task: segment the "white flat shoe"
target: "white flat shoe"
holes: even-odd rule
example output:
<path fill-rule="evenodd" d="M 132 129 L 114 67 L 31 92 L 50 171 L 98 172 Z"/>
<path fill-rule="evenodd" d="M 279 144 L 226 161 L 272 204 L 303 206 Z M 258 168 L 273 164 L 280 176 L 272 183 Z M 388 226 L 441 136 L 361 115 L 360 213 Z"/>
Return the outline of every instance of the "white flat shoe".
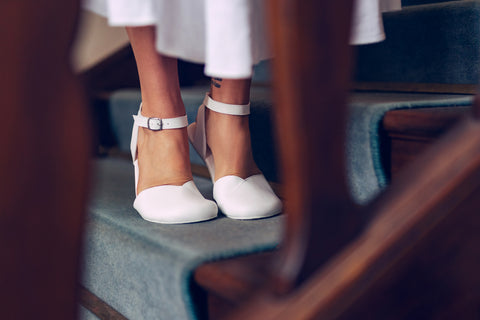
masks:
<path fill-rule="evenodd" d="M 279 198 L 276 196 L 263 174 L 256 174 L 244 179 L 240 177 L 232 175 L 225 176 L 214 182 L 215 171 L 213 155 L 207 145 L 206 139 L 205 116 L 205 106 L 213 111 L 225 114 L 236 115 L 248 115 L 250 112 L 250 104 L 244 105 L 234 105 L 217 102 L 210 98 L 207 93 L 203 103 L 198 110 L 196 122 L 187 127 L 189 139 L 197 153 L 202 157 L 208 169 L 214 185 L 213 190 L 213 196 L 220 210 L 227 216 L 234 219 L 255 219 L 269 217 L 278 214 L 282 211 L 282 204 Z"/>
<path fill-rule="evenodd" d="M 199 191 L 192 180 L 187 182 L 181 186 L 171 185 L 163 185 L 145 189 L 137 195 L 137 189 L 139 173 L 137 154 L 137 143 L 139 126 L 155 131 L 170 129 L 182 128 L 188 126 L 187 116 L 166 119 L 152 118 L 145 117 L 141 115 L 141 104 L 138 114 L 133 116 L 134 120 L 131 143 L 131 149 L 132 157 L 135 173 L 135 186 L 136 198 L 133 205 L 143 219 L 153 222 L 167 224 L 176 224 L 197 222 L 212 219 L 217 216 L 218 209 L 215 202 L 205 199 Z"/>

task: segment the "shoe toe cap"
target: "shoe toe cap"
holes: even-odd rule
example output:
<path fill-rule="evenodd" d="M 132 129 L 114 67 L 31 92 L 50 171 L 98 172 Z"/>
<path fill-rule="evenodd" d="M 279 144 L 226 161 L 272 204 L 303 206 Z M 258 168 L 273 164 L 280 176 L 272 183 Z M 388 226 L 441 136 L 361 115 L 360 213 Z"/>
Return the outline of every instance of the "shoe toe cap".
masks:
<path fill-rule="evenodd" d="M 153 222 L 169 224 L 198 222 L 215 218 L 218 210 L 216 205 L 213 201 L 207 200 L 203 197 L 193 183 L 193 180 L 181 186 L 176 186 L 168 185 L 155 187 L 147 189 L 138 194 L 134 203 L 134 207 L 144 219 Z"/>
<path fill-rule="evenodd" d="M 233 219 L 255 219 L 269 217 L 280 213 L 282 209 L 282 204 L 280 200 L 275 194 L 262 174 L 243 179 L 235 176 L 226 176 L 216 181 L 214 187 L 214 197 L 219 207 L 224 214 Z"/>

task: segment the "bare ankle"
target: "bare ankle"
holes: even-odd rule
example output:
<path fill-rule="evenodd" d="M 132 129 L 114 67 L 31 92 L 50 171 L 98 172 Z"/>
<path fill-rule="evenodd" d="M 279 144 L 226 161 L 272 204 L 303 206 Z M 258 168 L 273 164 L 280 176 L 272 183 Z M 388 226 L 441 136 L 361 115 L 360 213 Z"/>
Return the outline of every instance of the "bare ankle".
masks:
<path fill-rule="evenodd" d="M 213 155 L 215 166 L 215 180 L 227 175 L 235 175 L 244 178 L 260 172 L 255 163 L 252 154 L 250 136 L 248 116 L 242 116 L 223 114 L 206 109 L 207 131 L 207 143 Z"/>
<path fill-rule="evenodd" d="M 212 78 L 211 90 L 210 91 L 210 96 L 213 100 L 229 104 L 234 104 L 241 105 L 246 104 L 249 102 L 251 79 L 230 79 Z"/>
<path fill-rule="evenodd" d="M 191 168 L 189 158 L 188 143 L 186 133 L 186 128 L 176 129 L 164 130 L 155 132 L 147 129 L 140 130 L 138 148 L 139 174 L 138 192 L 151 187 L 163 185 L 182 185 L 186 182 L 192 180 Z"/>

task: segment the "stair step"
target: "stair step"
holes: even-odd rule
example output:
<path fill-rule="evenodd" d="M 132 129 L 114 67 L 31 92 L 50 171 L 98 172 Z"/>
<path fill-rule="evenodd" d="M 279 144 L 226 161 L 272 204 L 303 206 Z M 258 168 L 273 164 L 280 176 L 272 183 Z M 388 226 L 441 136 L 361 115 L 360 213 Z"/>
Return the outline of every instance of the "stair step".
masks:
<path fill-rule="evenodd" d="M 271 280 L 266 275 L 270 274 L 277 251 L 271 252 L 264 252 L 207 263 L 200 266 L 196 269 L 194 276 L 194 280 L 202 290 L 202 292 L 207 298 L 208 311 L 209 319 L 213 320 L 218 319 L 225 319 L 227 315 L 236 309 L 239 305 L 247 300 L 259 288 L 266 284 Z"/>
<path fill-rule="evenodd" d="M 424 107 L 463 106 L 471 104 L 471 96 L 467 95 L 391 93 L 361 92 L 352 95 L 350 111 L 350 117 L 347 134 L 347 165 L 348 175 L 353 197 L 359 203 L 366 203 L 383 187 L 387 185 L 389 177 L 389 167 L 388 158 L 382 158 L 386 151 L 383 151 L 385 138 L 381 128 L 381 121 L 385 113 L 389 110 L 419 108 Z M 279 183 L 281 180 L 277 173 L 277 167 L 273 125 L 271 120 L 272 104 L 268 87 L 256 87 L 252 92 L 252 114 L 250 118 L 250 125 L 252 136 L 252 145 L 254 157 L 259 167 L 269 181 Z M 124 154 L 129 154 L 132 120 L 131 115 L 137 113 L 141 98 L 139 90 L 120 90 L 113 94 L 110 101 L 110 110 L 112 125 L 120 149 Z M 195 121 L 197 107 L 202 103 L 207 88 L 191 88 L 181 90 L 190 123 Z M 193 148 L 190 146 L 190 157 L 194 168 L 200 168 L 205 165 Z"/>
<path fill-rule="evenodd" d="M 355 81 L 385 85 L 385 83 L 412 83 L 455 84 L 470 85 L 478 83 L 478 75 L 480 71 L 480 9 L 480 1 L 467 0 L 406 7 L 400 11 L 385 13 L 384 18 L 385 30 L 387 37 L 386 41 L 376 44 L 357 47 L 358 58 Z"/>
<path fill-rule="evenodd" d="M 161 315 L 166 319 L 187 319 L 193 317 L 196 311 L 191 293 L 191 278 L 196 267 L 202 263 L 228 257 L 274 249 L 279 242 L 283 217 L 278 216 L 267 219 L 250 221 L 238 221 L 221 216 L 215 220 L 195 224 L 173 225 L 164 225 L 147 222 L 140 217 L 133 208 L 134 192 L 133 166 L 129 160 L 112 158 L 107 158 L 94 161 L 95 178 L 93 184 L 92 196 L 88 207 L 89 217 L 85 231 L 83 276 L 81 285 L 128 319 L 154 319 Z M 204 196 L 211 199 L 212 187 L 211 180 L 195 177 L 196 184 Z"/>
<path fill-rule="evenodd" d="M 356 46 L 357 59 L 356 57 L 355 88 L 362 90 L 369 90 L 417 92 L 459 93 L 468 94 L 476 92 L 480 67 L 480 53 L 477 49 L 480 45 L 480 1 L 476 0 L 402 0 L 403 7 L 401 11 L 388 12 L 383 14 L 384 23 L 387 39 L 379 43 L 368 45 Z M 255 67 L 254 83 L 262 85 L 271 83 L 270 61 L 264 61 Z"/>

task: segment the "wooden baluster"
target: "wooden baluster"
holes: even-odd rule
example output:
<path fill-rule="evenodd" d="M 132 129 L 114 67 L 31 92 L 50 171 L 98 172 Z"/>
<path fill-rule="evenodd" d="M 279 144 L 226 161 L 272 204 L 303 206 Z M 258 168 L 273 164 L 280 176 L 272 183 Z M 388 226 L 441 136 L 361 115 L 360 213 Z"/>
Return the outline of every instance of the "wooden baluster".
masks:
<path fill-rule="evenodd" d="M 0 265 L 0 281 L 1 319 L 75 319 L 76 308 L 75 287 L 79 272 L 78 268 L 87 186 L 89 142 L 89 120 L 86 116 L 83 96 L 69 66 L 71 45 L 78 13 L 79 1 L 54 0 L 50 1 L 3 1 L 0 5 L 0 36 L 4 46 L 0 54 L 0 93 L 2 109 L 2 124 L 0 128 L 0 148 L 2 152 L 0 159 L 0 251 L 2 255 Z"/>
<path fill-rule="evenodd" d="M 300 282 L 329 258 L 354 236 L 361 224 L 350 198 L 346 184 L 344 146 L 346 119 L 346 101 L 351 75 L 351 50 L 349 46 L 350 24 L 352 12 L 352 1 L 304 1 L 272 0 L 270 4 L 271 33 L 276 57 L 273 70 L 275 81 L 275 109 L 278 141 L 285 192 L 287 222 L 284 254 L 280 260 L 276 283 L 280 291 L 285 291 L 296 282 Z"/>

